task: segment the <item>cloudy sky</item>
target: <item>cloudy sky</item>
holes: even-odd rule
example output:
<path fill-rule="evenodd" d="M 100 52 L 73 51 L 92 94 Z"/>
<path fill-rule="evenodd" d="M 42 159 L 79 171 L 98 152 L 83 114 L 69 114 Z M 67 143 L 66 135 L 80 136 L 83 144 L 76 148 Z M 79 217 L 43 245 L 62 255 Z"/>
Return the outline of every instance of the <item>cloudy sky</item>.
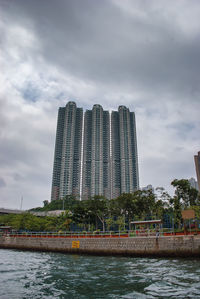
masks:
<path fill-rule="evenodd" d="M 185 178 L 196 177 L 193 157 L 200 149 L 200 0 L 167 1 L 157 0 L 37 0 L 0 0 L 0 203 L 0 207 L 19 208 L 23 196 L 23 209 L 42 206 L 42 201 L 50 199 L 51 184 L 57 115 L 58 106 L 65 106 L 69 100 L 75 100 L 78 106 L 90 110 L 93 104 L 98 103 L 108 110 L 116 110 L 121 103 L 136 112 L 140 182 L 140 187 L 151 183 L 154 187 L 162 186 L 171 192 L 170 182 L 175 178 Z"/>

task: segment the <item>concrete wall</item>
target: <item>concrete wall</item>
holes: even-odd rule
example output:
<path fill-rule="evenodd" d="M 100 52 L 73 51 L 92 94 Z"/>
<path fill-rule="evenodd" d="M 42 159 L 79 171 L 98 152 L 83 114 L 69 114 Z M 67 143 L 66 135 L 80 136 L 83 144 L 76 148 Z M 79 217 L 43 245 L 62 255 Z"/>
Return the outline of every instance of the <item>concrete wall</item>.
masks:
<path fill-rule="evenodd" d="M 81 253 L 107 255 L 116 255 L 139 256 L 169 256 L 200 257 L 200 236 L 181 236 L 159 237 L 157 241 L 155 237 L 120 238 L 64 238 L 26 237 L 20 237 L 0 236 L 0 248 L 9 248 L 25 250 L 50 251 L 66 252 L 71 253 Z M 79 248 L 71 248 L 74 246 L 79 246 Z M 75 241 L 79 241 L 79 244 Z"/>

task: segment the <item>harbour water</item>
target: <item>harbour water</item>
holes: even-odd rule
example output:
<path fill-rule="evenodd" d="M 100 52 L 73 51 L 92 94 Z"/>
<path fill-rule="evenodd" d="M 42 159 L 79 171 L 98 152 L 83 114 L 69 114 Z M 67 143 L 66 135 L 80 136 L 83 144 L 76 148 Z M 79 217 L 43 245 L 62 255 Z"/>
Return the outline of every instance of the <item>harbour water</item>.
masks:
<path fill-rule="evenodd" d="M 196 259 L 139 258 L 119 257 L 108 257 L 64 254 L 56 253 L 34 252 L 0 249 L 0 299 L 55 298 L 115 298 L 173 298 L 200 298 L 200 260 Z"/>

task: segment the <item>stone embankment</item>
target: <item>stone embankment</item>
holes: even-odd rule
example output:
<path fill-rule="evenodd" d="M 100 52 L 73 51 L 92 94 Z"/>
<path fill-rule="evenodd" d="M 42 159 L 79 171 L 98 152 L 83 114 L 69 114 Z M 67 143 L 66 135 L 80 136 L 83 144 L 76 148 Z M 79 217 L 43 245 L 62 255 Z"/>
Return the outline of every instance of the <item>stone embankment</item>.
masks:
<path fill-rule="evenodd" d="M 50 251 L 68 253 L 102 255 L 113 255 L 136 256 L 153 256 L 160 257 L 158 256 L 175 257 L 200 257 L 200 236 L 181 236 L 159 237 L 160 238 L 152 237 L 140 237 L 106 238 L 80 238 L 76 237 L 70 238 L 69 237 L 63 238 L 32 237 L 16 236 L 11 236 L 7 235 L 5 236 L 0 236 L 0 248 L 42 251 Z"/>

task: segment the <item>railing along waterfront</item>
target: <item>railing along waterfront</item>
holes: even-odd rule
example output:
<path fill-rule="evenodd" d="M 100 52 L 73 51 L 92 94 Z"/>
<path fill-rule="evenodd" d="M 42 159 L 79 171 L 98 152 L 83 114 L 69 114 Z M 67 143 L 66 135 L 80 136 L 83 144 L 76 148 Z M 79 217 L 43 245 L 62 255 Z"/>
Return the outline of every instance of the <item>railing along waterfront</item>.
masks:
<path fill-rule="evenodd" d="M 94 232 L 90 232 L 86 231 L 82 232 L 73 231 L 69 232 L 26 232 L 28 231 L 21 232 L 17 232 L 13 231 L 9 232 L 0 232 L 0 235 L 14 237 L 28 237 L 57 238 L 111 238 L 144 237 L 158 237 L 178 235 L 189 235 L 200 234 L 200 231 L 194 231 L 185 233 L 183 232 L 175 232 L 172 230 L 160 230 L 160 231 L 153 229 L 136 229 L 138 230 L 118 231 L 112 231 L 100 232 L 102 231 Z"/>
<path fill-rule="evenodd" d="M 111 231 L 107 232 L 79 232 L 75 231 L 73 232 L 5 232 L 0 232 L 0 235 L 8 236 L 13 237 L 34 237 L 53 238 L 97 238 L 116 237 L 130 237 L 130 231 L 120 232 L 115 232 Z"/>

